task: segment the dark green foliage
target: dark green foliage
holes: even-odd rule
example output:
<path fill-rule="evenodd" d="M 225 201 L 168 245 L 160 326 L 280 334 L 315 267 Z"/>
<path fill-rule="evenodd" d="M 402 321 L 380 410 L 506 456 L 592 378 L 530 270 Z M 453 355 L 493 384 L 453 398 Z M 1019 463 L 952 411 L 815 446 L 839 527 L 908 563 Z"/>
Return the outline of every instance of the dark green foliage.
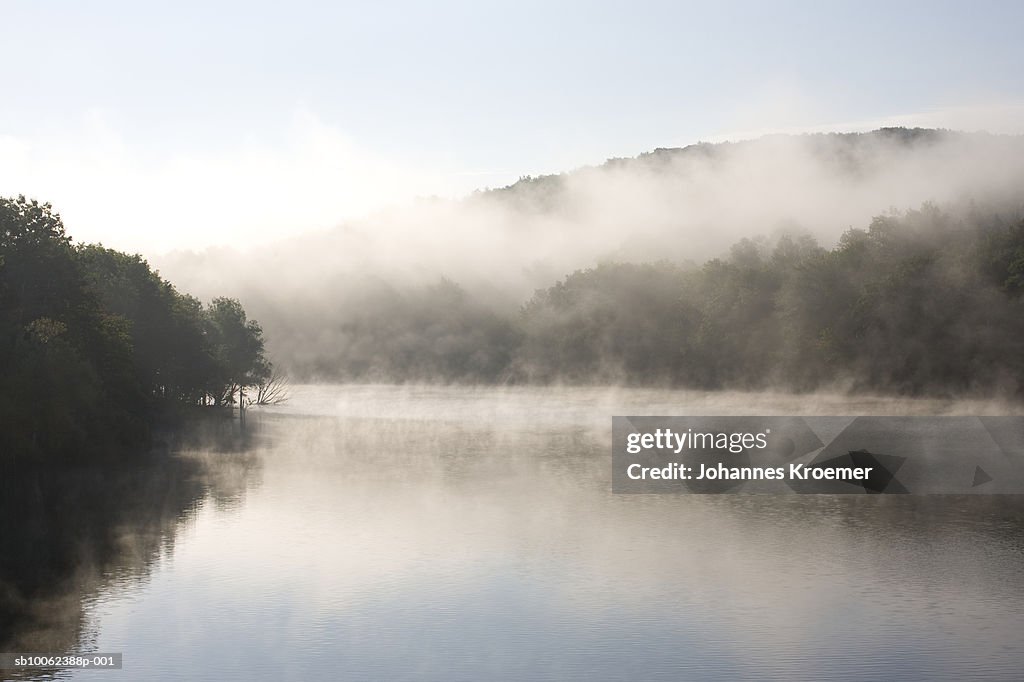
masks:
<path fill-rule="evenodd" d="M 528 376 L 547 380 L 652 382 L 707 388 L 782 388 L 801 391 L 839 383 L 860 390 L 877 390 L 908 394 L 958 394 L 981 391 L 1020 392 L 1024 383 L 1024 322 L 1021 277 L 1024 260 L 1024 221 L 1008 226 L 997 220 L 963 221 L 929 206 L 903 215 L 875 218 L 868 230 L 849 230 L 833 251 L 824 250 L 808 237 L 781 236 L 773 242 L 744 240 L 733 247 L 730 257 L 711 261 L 698 271 L 682 272 L 673 265 L 606 265 L 576 274 L 538 294 L 524 307 L 523 322 L 527 335 L 517 359 Z"/>
<path fill-rule="evenodd" d="M 206 312 L 205 329 L 209 347 L 213 349 L 214 365 L 210 376 L 216 381 L 212 394 L 216 395 L 218 388 L 223 395 L 223 387 L 228 387 L 229 396 L 235 389 L 258 385 L 271 375 L 271 367 L 264 357 L 264 345 L 262 328 L 255 320 L 248 320 L 245 311 L 237 300 L 222 297 L 214 299 Z"/>
<path fill-rule="evenodd" d="M 96 246 L 73 247 L 58 216 L 49 205 L 21 198 L 0 200 L 0 386 L 1 460 L 56 454 L 82 456 L 144 442 L 154 417 L 171 407 L 222 402 L 233 387 L 256 384 L 270 371 L 263 354 L 262 332 L 254 322 L 247 322 L 238 302 L 220 298 L 206 311 L 197 300 L 182 295 L 150 269 L 143 259 Z"/>
<path fill-rule="evenodd" d="M 178 293 L 173 286 L 159 277 L 140 256 L 126 254 L 94 245 L 78 248 L 79 259 L 87 274 L 91 290 L 97 295 L 105 310 L 125 321 L 133 355 L 136 378 L 148 399 L 198 403 L 223 380 L 214 353 L 216 346 L 207 336 L 208 315 L 196 299 Z"/>

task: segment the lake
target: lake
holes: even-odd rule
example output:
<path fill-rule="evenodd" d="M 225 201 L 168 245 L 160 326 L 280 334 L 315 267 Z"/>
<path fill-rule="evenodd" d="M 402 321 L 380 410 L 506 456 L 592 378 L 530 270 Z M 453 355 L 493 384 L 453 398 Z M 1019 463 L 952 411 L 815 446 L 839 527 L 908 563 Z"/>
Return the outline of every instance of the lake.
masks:
<path fill-rule="evenodd" d="M 59 670 L 39 677 L 82 680 L 657 680 L 750 678 L 784 680 L 1020 680 L 1024 664 L 1024 502 L 1017 496 L 616 495 L 611 493 L 611 416 L 617 414 L 1014 414 L 1015 407 L 996 403 L 589 388 L 466 388 L 314 385 L 293 387 L 289 403 L 248 411 L 245 433 L 232 421 L 169 447 L 175 456 L 155 458 L 139 471 L 25 485 L 21 507 L 60 497 L 61 507 L 38 522 L 21 554 L 4 559 L 4 571 L 34 585 L 33 616 L 15 621 L 18 642 L 48 651 L 124 652 L 122 671 Z"/>

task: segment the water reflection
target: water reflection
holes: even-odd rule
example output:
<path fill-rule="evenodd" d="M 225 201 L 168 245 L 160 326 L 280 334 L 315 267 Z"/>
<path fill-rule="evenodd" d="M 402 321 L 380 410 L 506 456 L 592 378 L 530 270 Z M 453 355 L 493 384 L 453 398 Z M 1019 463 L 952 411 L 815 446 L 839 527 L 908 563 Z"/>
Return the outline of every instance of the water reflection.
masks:
<path fill-rule="evenodd" d="M 198 449 L 174 466 L 194 469 L 160 476 L 174 483 L 160 512 L 144 511 L 144 495 L 108 523 L 138 538 L 106 566 L 143 566 L 137 578 L 78 593 L 97 595 L 84 609 L 94 630 L 74 632 L 99 651 L 124 651 L 126 679 L 719 679 L 1016 679 L 1024 663 L 1020 634 L 1024 621 L 1024 505 L 1015 497 L 757 496 L 617 496 L 610 493 L 609 418 L 651 403 L 666 413 L 682 412 L 677 395 L 565 393 L 561 402 L 551 393 L 476 392 L 471 400 L 456 389 L 354 391 L 335 387 L 296 397 L 287 410 L 251 414 L 250 425 L 259 435 L 237 468 L 208 465 L 215 452 Z M 109 679 L 110 672 L 74 672 L 74 679 Z"/>
<path fill-rule="evenodd" d="M 172 555 L 178 530 L 190 524 L 205 503 L 226 511 L 243 503 L 245 492 L 258 480 L 259 460 L 249 452 L 259 437 L 254 433 L 242 433 L 229 421 L 215 420 L 179 433 L 165 435 L 153 450 L 92 465 L 65 462 L 43 466 L 26 462 L 5 463 L 0 488 L 0 651 L 62 653 L 95 650 L 97 624 L 89 620 L 90 609 L 106 595 L 134 590 L 148 578 L 153 567 Z M 21 679 L 30 677 L 5 670 L 3 675 Z"/>

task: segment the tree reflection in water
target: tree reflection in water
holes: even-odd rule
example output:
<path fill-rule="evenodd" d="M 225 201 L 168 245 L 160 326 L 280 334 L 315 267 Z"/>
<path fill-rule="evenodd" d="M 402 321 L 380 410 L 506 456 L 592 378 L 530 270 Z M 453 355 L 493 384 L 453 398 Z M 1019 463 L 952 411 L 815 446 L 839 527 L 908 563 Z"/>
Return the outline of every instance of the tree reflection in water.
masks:
<path fill-rule="evenodd" d="M 254 452 L 260 440 L 258 420 L 252 420 L 243 432 L 236 421 L 217 419 L 196 424 L 186 432 L 168 434 L 153 450 L 101 463 L 3 463 L 0 489 L 0 652 L 62 653 L 88 649 L 91 637 L 85 615 L 85 605 L 106 586 L 116 582 L 146 580 L 156 560 L 173 551 L 177 531 L 207 502 L 225 510 L 239 506 L 247 490 L 259 483 L 260 463 Z"/>

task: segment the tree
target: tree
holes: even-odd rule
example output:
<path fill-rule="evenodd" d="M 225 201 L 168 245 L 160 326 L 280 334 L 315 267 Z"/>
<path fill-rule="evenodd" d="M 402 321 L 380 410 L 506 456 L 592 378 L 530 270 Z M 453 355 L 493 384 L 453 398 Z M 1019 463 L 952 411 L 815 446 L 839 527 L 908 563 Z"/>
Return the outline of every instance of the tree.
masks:
<path fill-rule="evenodd" d="M 219 396 L 217 391 L 210 391 L 215 403 L 234 402 L 234 395 L 237 390 L 240 400 L 245 388 L 257 386 L 271 375 L 272 368 L 264 355 L 264 343 L 262 329 L 256 321 L 247 319 L 244 309 L 236 299 L 220 297 L 213 300 L 206 313 L 207 321 L 207 333 L 212 342 L 217 365 L 217 385 L 225 390 Z"/>
<path fill-rule="evenodd" d="M 289 381 L 287 376 L 274 369 L 272 369 L 269 375 L 259 382 L 256 388 L 256 395 L 250 399 L 250 404 L 263 405 L 261 406 L 282 404 L 289 399 Z"/>
<path fill-rule="evenodd" d="M 232 401 L 235 391 L 265 382 L 271 375 L 271 365 L 265 357 L 262 330 L 235 299 L 215 299 L 207 310 L 194 298 L 182 294 L 150 268 L 144 259 L 98 246 L 73 246 L 59 215 L 50 206 L 20 196 L 14 199 L 0 198 L 0 387 L 0 459 L 46 456 L 81 457 L 134 449 L 146 443 L 153 422 L 186 406 Z"/>
<path fill-rule="evenodd" d="M 124 319 L 127 323 L 138 380 L 150 400 L 196 404 L 204 398 L 209 378 L 217 374 L 214 352 L 206 336 L 204 312 L 200 303 L 194 298 L 180 294 L 170 283 L 164 280 L 138 255 L 129 255 L 95 245 L 79 247 L 77 254 L 88 276 L 89 283 L 107 311 Z"/>
<path fill-rule="evenodd" d="M 112 442 L 139 442 L 145 405 L 131 368 L 132 348 L 122 319 L 106 312 L 89 286 L 59 217 L 50 206 L 20 196 L 15 199 L 0 198 L 0 385 L 4 389 L 0 395 L 0 451 L 11 457 L 44 453 L 78 456 L 97 451 Z"/>

